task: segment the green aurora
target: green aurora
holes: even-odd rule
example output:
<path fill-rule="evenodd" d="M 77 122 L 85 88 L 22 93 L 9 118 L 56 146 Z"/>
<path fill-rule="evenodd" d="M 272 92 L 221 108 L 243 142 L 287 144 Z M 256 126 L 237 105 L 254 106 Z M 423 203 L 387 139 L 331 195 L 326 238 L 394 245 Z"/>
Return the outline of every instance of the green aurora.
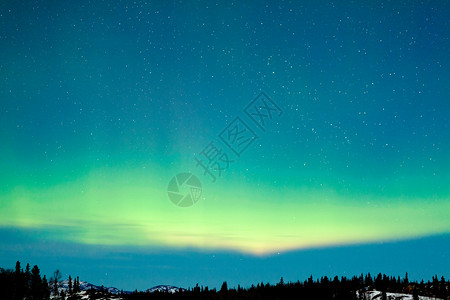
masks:
<path fill-rule="evenodd" d="M 42 241 L 67 241 L 77 244 L 189 249 L 212 251 L 227 250 L 256 255 L 266 255 L 290 250 L 399 240 L 450 233 L 450 96 L 448 3 L 399 3 L 373 4 L 366 2 L 333 4 L 322 2 L 268 4 L 247 2 L 211 5 L 159 1 L 127 7 L 122 3 L 97 2 L 84 6 L 69 1 L 31 6 L 19 1 L 6 1 L 1 7 L 0 100 L 0 228 L 43 229 Z M 214 183 L 196 166 L 193 157 L 236 117 L 245 117 L 242 110 L 260 91 L 266 92 L 283 110 L 283 114 L 271 124 L 266 132 L 258 131 L 259 139 Z M 204 189 L 201 199 L 192 207 L 178 208 L 168 199 L 167 186 L 170 179 L 179 172 L 192 172 L 200 178 Z"/>

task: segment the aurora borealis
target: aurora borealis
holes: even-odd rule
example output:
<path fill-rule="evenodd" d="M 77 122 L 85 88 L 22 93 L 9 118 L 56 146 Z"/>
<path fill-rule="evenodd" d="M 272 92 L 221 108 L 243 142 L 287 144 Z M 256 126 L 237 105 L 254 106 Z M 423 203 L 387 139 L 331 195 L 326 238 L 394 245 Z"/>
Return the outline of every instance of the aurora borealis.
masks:
<path fill-rule="evenodd" d="M 444 1 L 376 2 L 272 1 L 211 2 L 205 1 L 156 1 L 129 3 L 122 1 L 4 1 L 0 6 L 0 236 L 10 237 L 12 232 L 40 232 L 18 242 L 5 242 L 1 263 L 19 260 L 16 253 L 37 241 L 42 245 L 64 244 L 105 249 L 139 249 L 139 253 L 224 253 L 257 259 L 302 250 L 392 242 L 450 234 L 450 56 L 450 4 Z M 196 165 L 194 157 L 238 116 L 248 123 L 259 137 L 214 183 Z M 168 199 L 167 186 L 172 177 L 181 172 L 192 172 L 202 181 L 202 197 L 194 206 L 179 208 Z M 263 91 L 284 111 L 263 131 L 249 122 L 243 109 Z M 427 269 L 426 264 L 415 271 L 418 277 Z M 160 280 L 170 280 L 171 272 Z M 450 264 L 447 256 L 442 265 Z M 78 262 L 81 255 L 72 254 Z M 176 268 L 167 261 L 167 268 Z"/>

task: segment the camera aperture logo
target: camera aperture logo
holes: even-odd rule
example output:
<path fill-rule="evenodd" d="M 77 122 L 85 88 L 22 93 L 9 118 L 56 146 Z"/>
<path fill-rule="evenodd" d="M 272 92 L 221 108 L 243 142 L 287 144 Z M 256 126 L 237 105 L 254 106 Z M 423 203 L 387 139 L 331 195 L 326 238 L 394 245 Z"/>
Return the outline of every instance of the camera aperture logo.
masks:
<path fill-rule="evenodd" d="M 200 198 L 202 193 L 202 189 L 200 180 L 194 175 L 190 173 L 180 173 L 173 177 L 170 181 L 168 185 L 168 196 L 171 201 L 176 205 L 182 207 L 187 207 L 192 205 L 196 203 Z"/>
<path fill-rule="evenodd" d="M 194 156 L 195 167 L 200 170 L 203 176 L 208 177 L 213 183 L 230 167 L 231 163 L 239 159 L 244 152 L 259 138 L 258 134 L 263 134 L 266 130 L 270 122 L 281 116 L 283 112 L 279 106 L 265 93 L 261 91 L 243 110 L 244 114 L 242 118 L 238 116 L 220 132 L 215 140 L 211 140 L 198 154 Z M 168 195 L 170 200 L 176 205 L 182 207 L 188 207 L 193 205 L 200 199 L 202 192 L 200 179 L 191 173 L 180 173 L 171 179 L 168 186 Z"/>

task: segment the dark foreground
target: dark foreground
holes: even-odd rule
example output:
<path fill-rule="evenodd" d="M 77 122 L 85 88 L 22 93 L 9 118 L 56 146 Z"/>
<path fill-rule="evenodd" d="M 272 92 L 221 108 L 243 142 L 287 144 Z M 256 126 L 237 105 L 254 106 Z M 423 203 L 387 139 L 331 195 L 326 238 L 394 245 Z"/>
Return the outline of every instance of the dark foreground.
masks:
<path fill-rule="evenodd" d="M 11 300 L 43 300 L 58 299 L 69 300 L 118 299 L 129 300 L 152 299 L 275 299 L 362 300 L 369 299 L 369 292 L 373 290 L 381 291 L 380 295 L 370 299 L 389 300 L 387 293 L 409 294 L 408 299 L 418 300 L 420 296 L 442 299 L 450 299 L 450 282 L 443 277 L 433 276 L 431 281 L 424 282 L 410 281 L 407 274 L 402 278 L 379 274 L 374 277 L 370 274 L 355 276 L 351 278 L 341 277 L 329 278 L 325 276 L 318 279 L 309 278 L 301 282 L 284 282 L 282 277 L 278 284 L 259 283 L 248 288 L 234 287 L 229 289 L 227 282 L 223 282 L 220 290 L 213 289 L 197 285 L 186 290 L 181 289 L 174 293 L 164 292 L 126 292 L 100 287 L 92 286 L 88 289 L 81 283 L 78 277 L 72 279 L 71 275 L 62 285 L 61 273 L 57 270 L 49 280 L 45 276 L 41 277 L 38 265 L 31 268 L 28 263 L 24 270 L 17 261 L 15 270 L 0 268 L 0 299 Z"/>

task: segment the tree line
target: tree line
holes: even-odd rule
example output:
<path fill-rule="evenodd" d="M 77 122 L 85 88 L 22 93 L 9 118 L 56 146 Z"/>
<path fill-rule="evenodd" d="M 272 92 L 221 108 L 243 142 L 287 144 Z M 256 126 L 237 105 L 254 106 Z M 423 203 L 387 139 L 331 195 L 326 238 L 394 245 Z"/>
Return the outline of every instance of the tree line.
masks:
<path fill-rule="evenodd" d="M 171 294 L 166 292 L 156 292 L 152 293 L 144 292 L 122 293 L 118 295 L 112 295 L 103 286 L 98 290 L 92 289 L 86 292 L 90 299 L 119 298 L 126 300 L 157 299 L 288 299 L 294 298 L 298 299 L 341 300 L 367 300 L 367 292 L 375 290 L 381 292 L 381 300 L 387 300 L 387 293 L 404 293 L 413 295 L 413 299 L 418 300 L 420 295 L 450 300 L 450 281 L 446 281 L 444 277 L 433 276 L 432 280 L 426 282 L 422 281 L 418 282 L 409 280 L 407 272 L 404 277 L 388 276 L 380 273 L 374 277 L 369 273 L 349 278 L 336 276 L 332 278 L 325 276 L 315 279 L 311 275 L 306 281 L 285 282 L 282 276 L 278 283 L 273 285 L 261 282 L 248 288 L 243 288 L 239 285 L 229 289 L 227 282 L 223 282 L 220 290 L 212 289 L 198 285 L 194 287 Z M 56 270 L 48 281 L 45 275 L 41 277 L 40 271 L 37 265 L 30 269 L 29 263 L 23 270 L 18 260 L 14 269 L 6 269 L 0 268 L 0 299 L 23 300 L 50 300 L 50 295 L 55 300 L 81 300 L 81 290 L 79 277 L 73 278 L 69 275 L 67 285 L 64 289 L 60 289 L 62 276 L 60 271 Z"/>
<path fill-rule="evenodd" d="M 50 298 L 50 292 L 48 283 L 45 275 L 41 279 L 40 270 L 36 264 L 30 271 L 30 265 L 27 263 L 25 270 L 22 269 L 19 261 L 18 260 L 14 270 L 10 269 L 7 270 L 0 268 L 0 299 L 7 299 L 17 300 L 28 299 L 38 300 Z"/>
<path fill-rule="evenodd" d="M 80 299 L 77 294 L 80 290 L 79 280 L 78 276 L 74 281 L 69 275 L 68 283 L 69 287 L 68 291 L 59 288 L 62 276 L 60 271 L 56 270 L 51 278 L 47 280 L 46 276 L 41 277 L 39 266 L 35 265 L 30 271 L 30 265 L 28 262 L 24 270 L 21 266 L 20 261 L 16 261 L 15 269 L 6 269 L 0 268 L 0 299 L 23 300 L 49 300 L 52 294 L 54 300 L 73 300 Z"/>
<path fill-rule="evenodd" d="M 123 295 L 123 299 L 130 300 L 157 299 L 215 299 L 219 300 L 230 299 L 301 299 L 336 300 L 367 300 L 367 292 L 375 290 L 381 292 L 381 300 L 388 300 L 387 293 L 399 293 L 412 294 L 415 300 L 419 300 L 419 295 L 424 296 L 434 297 L 442 299 L 450 299 L 450 282 L 446 281 L 444 277 L 433 276 L 432 281 L 425 282 L 409 281 L 407 272 L 403 278 L 385 275 L 380 273 L 374 277 L 370 273 L 365 275 L 355 276 L 351 278 L 335 276 L 333 279 L 326 276 L 316 279 L 311 276 L 306 280 L 302 282 L 301 281 L 285 283 L 282 277 L 276 285 L 261 282 L 248 288 L 243 288 L 239 286 L 236 288 L 228 288 L 227 281 L 223 282 L 220 290 L 213 289 L 197 285 L 192 288 L 172 294 L 159 292 L 152 293 L 140 292 L 136 292 L 127 295 Z"/>

